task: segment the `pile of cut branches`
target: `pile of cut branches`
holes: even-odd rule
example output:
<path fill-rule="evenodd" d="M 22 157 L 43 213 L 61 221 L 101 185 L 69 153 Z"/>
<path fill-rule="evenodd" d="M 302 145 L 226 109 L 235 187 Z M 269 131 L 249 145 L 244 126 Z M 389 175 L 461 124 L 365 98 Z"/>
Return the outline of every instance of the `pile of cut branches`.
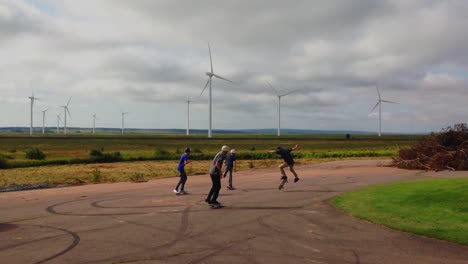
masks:
<path fill-rule="evenodd" d="M 444 129 L 439 133 L 434 133 L 424 138 L 414 146 L 409 148 L 400 149 L 398 156 L 393 158 L 394 166 L 406 169 L 418 169 L 439 171 L 444 170 L 468 170 L 468 128 L 466 124 L 461 123 L 459 124 L 455 124 L 454 127 L 448 127 Z"/>

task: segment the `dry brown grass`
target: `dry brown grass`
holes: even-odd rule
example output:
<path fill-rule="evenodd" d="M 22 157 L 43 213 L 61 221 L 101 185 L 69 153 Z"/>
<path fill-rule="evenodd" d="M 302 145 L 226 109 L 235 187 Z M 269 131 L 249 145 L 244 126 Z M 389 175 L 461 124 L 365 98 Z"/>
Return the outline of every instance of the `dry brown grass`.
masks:
<path fill-rule="evenodd" d="M 143 174 L 145 179 L 152 179 L 178 176 L 176 169 L 177 163 L 173 161 L 142 161 L 140 162 L 124 162 L 97 164 L 85 164 L 54 166 L 48 166 L 29 168 L 21 168 L 5 170 L 0 170 L 0 186 L 31 184 L 49 183 L 52 184 L 69 184 L 92 183 L 93 172 L 98 170 L 101 176 L 103 182 L 110 182 L 129 181 L 131 176 L 136 173 Z M 238 162 L 237 171 L 252 169 L 270 168 L 278 166 L 282 160 L 258 160 L 248 161 L 242 160 Z M 188 175 L 203 174 L 207 174 L 212 161 L 193 161 L 185 167 Z M 321 162 L 318 160 L 299 160 L 297 165 L 316 163 Z"/>

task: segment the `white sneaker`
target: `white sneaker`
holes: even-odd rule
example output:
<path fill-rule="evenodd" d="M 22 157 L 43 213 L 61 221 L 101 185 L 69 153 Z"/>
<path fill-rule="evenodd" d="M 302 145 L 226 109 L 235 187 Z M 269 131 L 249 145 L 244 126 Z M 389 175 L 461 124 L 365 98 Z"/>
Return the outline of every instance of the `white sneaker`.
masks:
<path fill-rule="evenodd" d="M 178 190 L 174 189 L 173 192 L 176 194 L 180 194 Z"/>
<path fill-rule="evenodd" d="M 182 190 L 178 193 L 181 194 L 186 194 L 188 193 L 183 190 Z"/>

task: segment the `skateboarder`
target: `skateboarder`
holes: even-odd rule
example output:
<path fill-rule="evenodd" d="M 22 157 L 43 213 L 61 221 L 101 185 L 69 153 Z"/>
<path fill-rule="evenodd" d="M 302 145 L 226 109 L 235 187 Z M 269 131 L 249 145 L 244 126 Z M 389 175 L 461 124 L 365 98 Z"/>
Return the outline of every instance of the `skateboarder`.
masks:
<path fill-rule="evenodd" d="M 180 179 L 173 192 L 177 194 L 186 194 L 184 187 L 187 180 L 187 176 L 185 171 L 185 167 L 189 162 L 188 158 L 190 154 L 191 150 L 191 149 L 187 147 L 184 151 L 184 154 L 181 155 L 178 165 L 177 169 L 179 173 Z M 180 191 L 179 189 L 180 186 Z"/>
<path fill-rule="evenodd" d="M 232 190 L 236 189 L 233 186 L 232 177 L 233 169 L 235 169 L 236 165 L 236 150 L 234 149 L 232 149 L 229 155 L 227 155 L 225 163 L 225 168 L 223 178 L 224 176 L 224 179 L 229 171 L 229 184 L 227 188 L 227 189 Z"/>
<path fill-rule="evenodd" d="M 280 146 L 278 146 L 276 150 L 269 151 L 269 153 L 274 153 L 278 154 L 283 158 L 284 162 L 279 166 L 281 173 L 281 183 L 279 187 L 280 191 L 284 185 L 287 181 L 287 177 L 284 168 L 289 167 L 289 169 L 293 174 L 295 178 L 294 182 L 300 181 L 299 180 L 298 176 L 294 169 L 294 162 L 293 158 L 291 154 L 292 151 L 296 151 L 298 148 L 298 144 L 296 144 L 293 148 L 289 149 L 286 149 Z"/>
<path fill-rule="evenodd" d="M 226 156 L 229 151 L 229 147 L 225 145 L 221 147 L 221 151 L 217 153 L 212 162 L 210 170 L 210 175 L 212 182 L 212 187 L 205 201 L 207 203 L 213 208 L 218 208 L 223 207 L 217 200 L 221 186 L 221 176 L 222 176 L 221 172 L 223 161 L 225 160 Z"/>

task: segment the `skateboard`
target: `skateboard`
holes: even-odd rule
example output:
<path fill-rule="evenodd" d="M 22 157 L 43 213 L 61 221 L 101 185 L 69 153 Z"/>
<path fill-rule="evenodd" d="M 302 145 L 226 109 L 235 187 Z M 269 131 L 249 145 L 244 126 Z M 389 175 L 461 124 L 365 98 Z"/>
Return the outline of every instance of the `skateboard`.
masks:
<path fill-rule="evenodd" d="M 282 190 L 285 184 L 286 183 L 288 182 L 287 177 L 283 176 L 282 175 L 280 184 L 278 188 L 280 190 Z"/>
<path fill-rule="evenodd" d="M 211 204 L 213 205 L 209 205 L 211 209 L 219 209 L 225 207 L 221 204 Z"/>

